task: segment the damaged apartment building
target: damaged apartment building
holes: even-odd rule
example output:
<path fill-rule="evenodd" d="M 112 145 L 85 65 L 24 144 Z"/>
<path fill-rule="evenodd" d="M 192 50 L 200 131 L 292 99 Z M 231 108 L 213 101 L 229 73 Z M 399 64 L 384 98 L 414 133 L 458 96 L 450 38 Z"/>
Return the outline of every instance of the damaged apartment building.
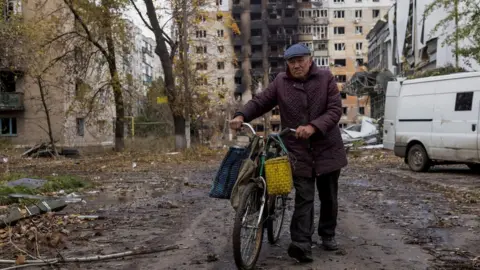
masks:
<path fill-rule="evenodd" d="M 326 69 L 330 69 L 335 76 L 341 92 L 344 85 L 362 65 L 367 62 L 367 45 L 366 35 L 379 19 L 386 14 L 389 7 L 393 4 L 393 0 L 233 0 L 232 13 L 233 17 L 240 27 L 241 35 L 233 35 L 233 45 L 238 61 L 235 77 L 235 97 L 238 102 L 244 103 L 257 93 L 280 72 L 285 71 L 287 65 L 283 59 L 283 52 L 291 45 L 297 43 L 302 43 L 310 48 L 313 53 L 313 58 L 316 65 Z M 343 114 L 340 124 L 342 126 L 353 124 L 357 118 L 358 114 L 369 115 L 368 98 L 352 96 L 342 92 Z M 277 131 L 281 128 L 278 109 L 274 109 L 269 120 L 259 119 L 253 122 L 256 129 L 261 132 L 265 130 Z"/>
<path fill-rule="evenodd" d="M 17 40 L 25 37 L 19 36 L 11 39 L 3 38 L 0 42 L 0 136 L 15 145 L 23 147 L 50 142 L 44 102 L 49 113 L 53 138 L 59 147 L 91 147 L 96 150 L 100 146 L 111 147 L 114 143 L 115 113 L 112 90 L 108 85 L 109 79 L 107 67 L 99 64 L 87 64 L 88 52 L 73 42 L 69 57 L 64 59 L 61 64 L 54 64 L 48 72 L 42 73 L 42 93 L 36 77 L 33 73 L 32 63 L 28 57 L 22 55 L 22 50 L 8 44 L 23 44 Z M 55 0 L 46 2 L 45 6 L 39 7 L 33 2 L 22 1 L 21 5 L 10 0 L 7 5 L 3 7 L 2 23 L 9 24 L 9 16 L 19 16 L 21 22 L 27 22 L 37 15 L 40 7 L 45 14 L 55 14 L 63 2 Z M 69 31 L 75 27 L 74 19 L 64 21 L 65 31 Z M 62 51 L 49 50 L 46 59 L 55 59 Z M 87 107 L 82 100 L 85 96 L 95 101 L 95 107 Z M 150 70 L 145 70 L 145 81 L 150 84 L 153 74 Z M 82 73 L 76 71 L 79 66 L 86 67 Z M 94 91 L 98 94 L 93 96 Z M 143 74 L 141 70 L 137 73 Z"/>

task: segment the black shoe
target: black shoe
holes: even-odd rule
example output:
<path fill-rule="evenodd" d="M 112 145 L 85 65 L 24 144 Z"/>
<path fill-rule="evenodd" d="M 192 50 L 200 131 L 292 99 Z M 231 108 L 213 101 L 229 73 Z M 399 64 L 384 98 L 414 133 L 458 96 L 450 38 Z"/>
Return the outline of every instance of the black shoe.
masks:
<path fill-rule="evenodd" d="M 312 254 L 311 250 L 309 251 L 305 251 L 303 250 L 299 247 L 291 243 L 288 249 L 288 255 L 293 258 L 302 263 L 306 263 L 313 262 Z"/>
<path fill-rule="evenodd" d="M 322 244 L 325 250 L 332 251 L 338 250 L 338 246 L 336 241 L 334 237 L 322 237 Z"/>

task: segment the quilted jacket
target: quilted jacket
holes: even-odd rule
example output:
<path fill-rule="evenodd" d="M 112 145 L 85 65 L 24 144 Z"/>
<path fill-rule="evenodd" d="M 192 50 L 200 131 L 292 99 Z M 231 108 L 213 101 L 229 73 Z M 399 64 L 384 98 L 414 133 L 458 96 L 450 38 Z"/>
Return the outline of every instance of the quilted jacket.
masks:
<path fill-rule="evenodd" d="M 340 95 L 335 78 L 330 71 L 319 68 L 313 62 L 306 80 L 302 81 L 293 78 L 288 71 L 280 73 L 267 88 L 247 103 L 236 115 L 243 115 L 247 123 L 268 112 L 278 105 L 280 110 L 282 128 L 296 128 L 302 125 L 311 124 L 316 128 L 316 133 L 307 140 L 299 140 L 292 134 L 284 138 L 285 143 L 292 157 L 292 164 L 294 175 L 302 177 L 310 177 L 335 171 L 347 165 L 347 159 L 338 125 L 342 112 L 342 105 Z"/>

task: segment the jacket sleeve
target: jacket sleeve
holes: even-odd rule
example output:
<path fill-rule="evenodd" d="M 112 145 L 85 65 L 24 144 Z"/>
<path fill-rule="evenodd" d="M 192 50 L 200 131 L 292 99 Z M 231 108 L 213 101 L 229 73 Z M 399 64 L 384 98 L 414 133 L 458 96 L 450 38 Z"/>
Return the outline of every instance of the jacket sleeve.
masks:
<path fill-rule="evenodd" d="M 331 129 L 337 126 L 342 114 L 342 105 L 340 93 L 338 89 L 336 80 L 330 71 L 329 73 L 328 78 L 327 106 L 325 111 L 322 115 L 310 122 L 311 126 L 312 125 L 323 135 L 327 134 Z"/>
<path fill-rule="evenodd" d="M 254 97 L 249 101 L 245 105 L 245 106 L 236 113 L 235 113 L 234 117 L 240 115 L 244 116 L 244 121 L 248 123 L 249 122 L 263 115 L 273 109 L 277 104 L 277 78 L 271 83 L 270 83 L 266 89 L 259 94 Z"/>

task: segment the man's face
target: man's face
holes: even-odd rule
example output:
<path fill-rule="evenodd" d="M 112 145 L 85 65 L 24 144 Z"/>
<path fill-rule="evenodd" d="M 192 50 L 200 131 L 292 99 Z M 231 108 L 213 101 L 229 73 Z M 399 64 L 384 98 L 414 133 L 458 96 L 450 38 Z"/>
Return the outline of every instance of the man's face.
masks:
<path fill-rule="evenodd" d="M 298 79 L 304 79 L 306 78 L 310 68 L 312 64 L 312 58 L 309 56 L 302 56 L 300 57 L 295 57 L 287 60 L 287 64 L 290 72 L 292 76 Z"/>

